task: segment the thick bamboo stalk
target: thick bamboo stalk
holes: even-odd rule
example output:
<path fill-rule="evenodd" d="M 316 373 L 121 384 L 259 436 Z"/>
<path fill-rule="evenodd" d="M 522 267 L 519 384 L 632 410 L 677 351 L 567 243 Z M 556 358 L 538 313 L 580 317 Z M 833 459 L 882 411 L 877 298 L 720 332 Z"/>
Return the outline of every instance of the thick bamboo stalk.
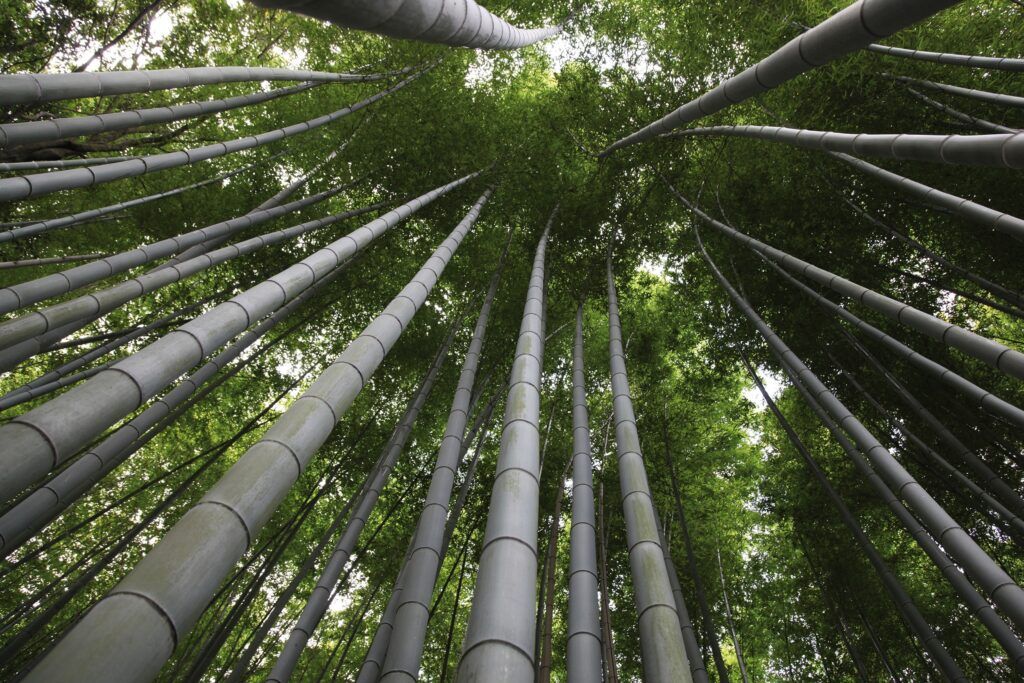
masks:
<path fill-rule="evenodd" d="M 30 221 L 0 232 L 0 243 L 104 218 L 127 209 L 174 196 L 228 179 L 256 167 L 262 163 L 267 163 L 288 153 L 280 152 L 271 156 L 264 162 L 255 162 L 221 174 L 209 179 L 138 198 L 117 203 L 95 209 L 91 209 L 64 216 Z"/>
<path fill-rule="evenodd" d="M 378 81 L 403 72 L 372 74 L 351 74 L 277 68 L 260 68 L 229 66 L 220 68 L 215 66 L 151 70 L 67 73 L 59 74 L 16 74 L 0 75 L 0 106 L 28 105 L 59 100 L 140 93 L 194 86 L 244 82 L 277 81 L 350 82 Z"/>
<path fill-rule="evenodd" d="M 548 236 L 558 208 L 552 213 L 537 245 L 509 383 L 501 442 L 479 563 L 478 575 L 456 680 L 462 683 L 481 681 L 528 683 L 534 680 L 535 624 L 540 453 L 539 420 L 544 343 L 542 318 L 545 281 L 545 258 Z"/>
<path fill-rule="evenodd" d="M 396 37 L 446 45 L 485 49 L 514 49 L 526 46 L 560 33 L 561 25 L 536 29 L 524 29 L 511 25 L 480 6 L 473 0 L 385 0 L 250 0 L 260 7 L 286 10 L 328 21 L 341 26 Z"/>
<path fill-rule="evenodd" d="M 583 318 L 583 303 L 577 306 L 572 372 L 573 388 L 572 421 L 573 431 L 572 520 L 570 530 L 570 554 L 569 558 L 567 648 L 566 664 L 569 683 L 589 683 L 602 680 L 602 640 L 599 614 L 597 548 L 592 453 L 584 361 Z"/>
<path fill-rule="evenodd" d="M 215 100 L 78 117 L 69 117 L 0 124 L 0 149 L 77 137 L 167 123 L 198 117 L 264 103 L 285 96 L 306 91 L 321 84 L 318 83 L 303 83 L 298 85 Z"/>
<path fill-rule="evenodd" d="M 429 604 L 443 561 L 445 531 L 455 479 L 466 448 L 464 442 L 473 392 L 491 310 L 503 270 L 505 257 L 503 252 L 485 295 L 465 358 L 436 460 L 424 506 L 417 522 L 404 570 L 405 581 L 386 648 L 386 654 L 379 663 L 379 680 L 383 683 L 395 683 L 418 680 L 429 618 Z"/>
<path fill-rule="evenodd" d="M 785 268 L 798 273 L 912 329 L 986 363 L 1012 377 L 1024 380 L 1024 354 L 1006 346 L 914 308 L 909 305 L 876 292 L 757 240 L 709 216 L 673 189 L 674 195 L 704 223 Z"/>
<path fill-rule="evenodd" d="M 628 551 L 639 623 L 640 644 L 645 680 L 651 683 L 692 683 L 692 676 L 664 557 L 634 415 L 627 377 L 618 304 L 610 256 L 607 267 L 609 307 L 609 351 L 619 477 Z"/>
<path fill-rule="evenodd" d="M 1003 71 L 1024 72 L 1024 59 L 935 52 L 887 46 L 873 43 L 864 48 L 869 51 L 894 56 L 943 64 Z"/>
<path fill-rule="evenodd" d="M 806 72 L 829 63 L 865 47 L 880 38 L 889 36 L 956 4 L 958 0 L 858 0 L 849 6 L 793 39 L 766 58 L 660 119 L 613 143 L 600 156 L 606 156 L 621 148 L 646 141 L 669 130 L 712 114 L 774 88 Z"/>
<path fill-rule="evenodd" d="M 716 268 L 711 271 L 733 301 L 774 351 L 835 421 L 841 424 L 888 485 L 894 490 L 921 519 L 925 526 L 947 551 L 988 593 L 993 602 L 1019 627 L 1024 624 L 1024 592 L 1003 569 L 994 562 L 957 523 L 879 442 L 847 408 L 766 324 L 740 294 L 733 289 Z"/>
<path fill-rule="evenodd" d="M 429 192 L 391 211 L 314 253 L 290 267 L 198 317 L 84 383 L 0 427 L 0 440 L 9 439 L 10 448 L 0 454 L 0 498 L 7 499 L 68 458 L 113 423 L 134 410 L 178 376 L 255 322 L 284 305 L 414 212 L 478 175 L 474 173 Z"/>
<path fill-rule="evenodd" d="M 178 167 L 258 147 L 319 128 L 364 108 L 411 83 L 428 71 L 429 68 L 414 74 L 394 85 L 354 104 L 346 106 L 331 113 L 313 118 L 309 120 L 246 137 L 190 149 L 145 156 L 134 160 L 102 165 L 96 168 L 78 169 L 0 179 L 0 201 L 13 201 L 31 197 L 44 196 L 55 192 L 91 186 Z"/>
<path fill-rule="evenodd" d="M 124 681 L 153 678 L 178 642 L 193 626 L 224 576 L 244 553 L 392 347 L 425 300 L 475 220 L 481 203 L 476 204 L 402 291 L 313 384 L 162 539 L 124 580 L 94 606 L 26 677 L 28 681 L 110 680 L 111 671 Z"/>
<path fill-rule="evenodd" d="M 733 125 L 685 129 L 669 133 L 666 137 L 678 138 L 696 136 L 724 136 L 741 137 L 781 143 L 800 148 L 897 159 L 949 164 L 990 166 L 1015 169 L 1024 168 L 1024 133 L 1019 132 L 977 135 L 878 134 L 833 132 L 772 126 L 746 125 Z"/>

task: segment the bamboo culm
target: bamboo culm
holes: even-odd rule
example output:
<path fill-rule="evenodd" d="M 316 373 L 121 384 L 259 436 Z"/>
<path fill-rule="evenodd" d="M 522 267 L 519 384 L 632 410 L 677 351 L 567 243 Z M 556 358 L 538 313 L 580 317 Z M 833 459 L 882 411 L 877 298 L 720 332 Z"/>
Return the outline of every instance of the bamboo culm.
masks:
<path fill-rule="evenodd" d="M 115 157 L 89 157 L 78 159 L 69 159 L 11 162 L 0 163 L 0 172 L 11 172 L 31 170 L 65 169 L 103 165 L 139 159 L 139 156 L 117 156 Z"/>
<path fill-rule="evenodd" d="M 956 4 L 957 0 L 858 0 L 790 41 L 766 58 L 735 76 L 727 79 L 713 89 L 658 120 L 613 143 L 600 156 L 606 156 L 621 148 L 646 141 L 669 130 L 712 114 L 774 88 L 806 72 L 829 63 L 865 47 L 880 38 L 889 36 Z"/>
<path fill-rule="evenodd" d="M 86 116 L 0 124 L 0 148 L 42 143 L 52 141 L 172 122 L 260 104 L 317 87 L 320 83 L 303 83 L 295 86 L 201 102 Z"/>
<path fill-rule="evenodd" d="M 534 29 L 524 29 L 511 25 L 480 6 L 473 0 L 446 1 L 442 0 L 348 0 L 341 2 L 318 0 L 250 0 L 257 6 L 273 9 L 282 9 L 325 20 L 344 27 L 372 32 L 397 38 L 413 39 L 424 42 L 484 49 L 517 49 L 558 34 L 562 26 Z"/>
<path fill-rule="evenodd" d="M 897 159 L 960 165 L 976 165 L 1015 169 L 1024 168 L 1024 133 L 1019 132 L 977 135 L 876 134 L 848 133 L 756 125 L 734 125 L 692 128 L 670 133 L 665 137 L 678 138 L 697 136 L 734 136 L 781 143 L 800 148 Z"/>
<path fill-rule="evenodd" d="M 892 78 L 897 81 L 909 86 L 915 86 L 959 96 L 1000 106 L 1004 106 L 1012 108 L 1024 108 L 1024 96 L 1018 96 L 967 88 L 931 81 L 902 76 L 893 76 L 889 74 L 883 74 Z"/>
<path fill-rule="evenodd" d="M 459 683 L 485 680 L 510 683 L 532 683 L 535 675 L 535 621 L 539 500 L 540 436 L 539 426 L 544 347 L 543 318 L 545 279 L 545 257 L 549 232 L 557 213 L 557 207 L 551 215 L 536 248 L 508 387 L 501 441 L 481 551 L 476 585 L 456 677 Z"/>
<path fill-rule="evenodd" d="M 887 46 L 873 43 L 866 46 L 866 50 L 882 54 L 943 64 L 994 70 L 1000 70 L 1018 72 L 1024 72 L 1024 59 L 942 53 Z"/>
<path fill-rule="evenodd" d="M 249 546 L 380 364 L 425 300 L 475 220 L 479 201 L 402 291 L 263 435 L 117 586 L 82 618 L 30 673 L 26 680 L 54 682 L 107 677 L 115 670 L 123 680 L 151 679 L 194 623 L 224 577 Z"/>
<path fill-rule="evenodd" d="M 228 67 L 201 67 L 149 70 L 69 73 L 57 74 L 24 74 L 0 75 L 0 104 L 7 106 L 16 105 L 28 105 L 60 100 L 141 93 L 185 87 L 230 83 L 272 81 L 355 82 L 379 81 L 406 71 L 375 74 L 351 74 L 277 68 Z"/>
<path fill-rule="evenodd" d="M 0 496 L 5 500 L 77 452 L 82 446 L 120 418 L 134 410 L 178 376 L 255 322 L 284 305 L 411 214 L 478 175 L 474 173 L 422 195 L 385 214 L 180 327 L 84 383 L 0 427 L 0 439 L 10 439 L 11 448 L 0 454 Z M 69 414 L 76 415 L 74 420 L 66 419 Z"/>
<path fill-rule="evenodd" d="M 572 372 L 573 389 L 572 402 L 573 453 L 572 494 L 572 514 L 569 548 L 567 651 L 566 658 L 568 683 L 588 683 L 602 680 L 602 638 L 599 614 L 595 506 L 592 452 L 584 360 L 583 317 L 583 303 L 577 306 Z"/>
<path fill-rule="evenodd" d="M 411 83 L 428 71 L 424 70 L 414 74 L 394 85 L 354 104 L 346 106 L 334 112 L 294 124 L 251 136 L 190 149 L 145 156 L 134 160 L 103 165 L 95 168 L 76 169 L 0 179 L 0 201 L 14 201 L 26 198 L 44 196 L 55 192 L 91 186 L 178 167 L 258 147 L 316 129 L 340 119 L 364 108 Z"/>
<path fill-rule="evenodd" d="M 1024 354 L 919 310 L 901 302 L 883 295 L 761 242 L 707 215 L 672 188 L 673 194 L 702 222 L 788 270 L 794 271 L 914 330 L 978 359 L 1015 378 L 1024 379 Z"/>
<path fill-rule="evenodd" d="M 484 298 L 464 361 L 444 432 L 439 448 L 426 499 L 412 538 L 410 553 L 404 568 L 405 585 L 398 603 L 386 655 L 380 664 L 379 680 L 383 683 L 418 680 L 429 615 L 429 604 L 444 558 L 442 554 L 447 520 L 455 480 L 465 449 L 464 442 L 472 397 L 490 314 L 503 269 L 505 256 L 503 252 Z"/>
<path fill-rule="evenodd" d="M 92 221 L 107 217 L 111 214 L 121 212 L 131 208 L 174 196 L 228 179 L 281 157 L 288 152 L 280 152 L 271 156 L 264 162 L 254 162 L 205 180 L 161 192 L 95 209 L 91 209 L 63 216 L 46 219 L 32 220 L 8 230 L 0 231 L 0 243 Z"/>
<path fill-rule="evenodd" d="M 841 424 L 888 485 L 921 517 L 923 523 L 950 554 L 989 594 L 994 603 L 1018 626 L 1024 623 L 1024 592 L 1003 569 L 998 566 L 879 442 L 863 425 L 778 337 L 714 267 L 711 271 L 733 301 L 804 387 L 810 392 L 832 418 Z"/>
<path fill-rule="evenodd" d="M 681 629 L 681 625 L 669 579 L 641 449 L 627 378 L 618 302 L 610 256 L 607 265 L 607 281 L 609 304 L 609 354 L 621 499 L 626 527 L 626 537 L 638 617 L 641 652 L 645 681 L 652 683 L 692 683 L 692 676 Z"/>

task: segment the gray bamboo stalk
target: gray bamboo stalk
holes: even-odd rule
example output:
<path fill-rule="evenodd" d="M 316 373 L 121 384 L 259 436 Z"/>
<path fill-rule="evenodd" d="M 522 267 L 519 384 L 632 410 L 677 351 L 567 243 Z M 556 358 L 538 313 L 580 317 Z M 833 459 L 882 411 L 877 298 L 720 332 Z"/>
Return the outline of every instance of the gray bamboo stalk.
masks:
<path fill-rule="evenodd" d="M 17 260 L 0 262 L 0 270 L 14 269 L 27 267 L 31 267 L 87 261 L 104 258 L 110 256 L 110 254 L 104 253 L 89 253 L 63 256 L 22 259 Z"/>
<path fill-rule="evenodd" d="M 279 81 L 347 82 L 363 82 L 378 81 L 402 72 L 371 74 L 351 74 L 279 68 L 261 68 L 230 66 L 222 67 L 215 66 L 150 70 L 45 74 L 14 74 L 0 75 L 0 106 L 29 105 L 59 100 L 140 93 L 194 86 L 244 82 Z"/>
<path fill-rule="evenodd" d="M 114 422 L 131 412 L 181 374 L 258 320 L 271 313 L 305 290 L 411 214 L 478 175 L 473 173 L 422 195 L 383 215 L 189 322 L 82 384 L 0 427 L 0 440 L 9 439 L 10 448 L 0 454 L 0 498 L 6 499 L 67 459 Z M 340 365 L 336 373 L 344 372 Z"/>
<path fill-rule="evenodd" d="M 992 92 L 958 86 L 926 80 L 888 74 L 882 74 L 910 86 L 915 86 L 959 96 L 996 105 L 1014 108 L 1024 108 L 1024 96 L 1018 96 Z"/>
<path fill-rule="evenodd" d="M 564 498 L 564 483 L 572 463 L 571 456 L 567 461 L 558 479 L 546 549 L 545 568 L 542 578 L 545 586 L 542 599 L 542 619 L 540 636 L 539 660 L 537 666 L 537 683 L 551 683 L 553 622 L 558 549 L 562 517 L 562 505 Z"/>
<path fill-rule="evenodd" d="M 443 560 L 445 529 L 456 476 L 465 449 L 464 442 L 473 392 L 491 310 L 503 269 L 505 255 L 503 251 L 484 298 L 462 368 L 422 511 L 419 517 L 404 570 L 405 581 L 386 649 L 386 656 L 382 658 L 379 679 L 383 683 L 418 680 L 429 617 L 429 605 Z"/>
<path fill-rule="evenodd" d="M 35 121 L 0 124 L 0 148 L 41 143 L 64 139 L 167 123 L 203 116 L 259 104 L 317 87 L 320 83 L 303 83 L 299 85 L 208 101 L 87 116 L 59 118 Z"/>
<path fill-rule="evenodd" d="M 727 79 L 713 89 L 654 122 L 613 143 L 600 156 L 606 156 L 621 148 L 648 140 L 669 130 L 712 114 L 774 88 L 806 72 L 829 63 L 865 47 L 880 38 L 889 36 L 956 4 L 957 0 L 859 0 L 788 42 L 769 56 L 735 76 Z"/>
<path fill-rule="evenodd" d="M 930 98 L 912 87 L 907 86 L 907 92 L 923 103 L 952 117 L 985 132 L 994 133 L 1012 133 L 1019 132 L 1019 130 L 1005 126 L 962 112 L 947 105 Z"/>
<path fill-rule="evenodd" d="M 1015 169 L 1024 168 L 1024 133 L 1019 132 L 977 135 L 878 134 L 848 133 L 756 125 L 730 125 L 686 129 L 669 133 L 666 137 L 678 138 L 696 136 L 732 136 L 781 143 L 800 148 L 880 157 L 894 159 L 950 164 L 990 166 Z"/>
<path fill-rule="evenodd" d="M 29 318 L 33 321 L 43 320 L 49 328 L 77 324 L 74 329 L 82 328 L 93 316 L 105 314 L 128 302 L 221 264 L 272 245 L 294 239 L 300 236 L 383 208 L 389 202 L 378 202 L 373 204 L 291 226 L 287 228 L 266 233 L 194 257 L 167 268 L 158 268 L 112 286 L 44 308 L 10 322 Z M 4 334 L 4 323 L 0 323 L 0 339 Z M 21 336 L 28 333 L 19 331 Z"/>
<path fill-rule="evenodd" d="M 709 266 L 716 278 L 742 313 L 754 326 L 774 351 L 834 420 L 841 424 L 888 485 L 897 492 L 946 550 L 988 593 L 993 602 L 1019 627 L 1024 623 L 1024 592 L 1003 569 L 998 566 L 839 400 L 766 324 L 747 302 L 712 265 L 708 256 Z"/>
<path fill-rule="evenodd" d="M 540 441 L 539 426 L 544 343 L 542 318 L 545 283 L 545 258 L 548 236 L 557 212 L 556 206 L 537 244 L 509 382 L 500 448 L 479 563 L 478 576 L 456 678 L 459 683 L 482 681 L 531 683 L 534 679 L 535 623 L 539 499 Z"/>
<path fill-rule="evenodd" d="M 943 64 L 994 70 L 1001 70 L 1019 72 L 1024 72 L 1024 59 L 942 53 L 886 46 L 872 43 L 864 48 L 869 51 L 894 56 Z"/>
<path fill-rule="evenodd" d="M 871 564 L 893 603 L 924 647 L 932 656 L 950 680 L 966 680 L 961 672 L 956 678 L 957 667 L 933 630 L 921 614 L 915 602 L 892 571 L 870 539 L 866 534 L 840 494 L 834 488 L 790 423 L 767 391 L 745 355 L 740 354 L 743 363 L 770 410 L 787 436 L 794 449 L 798 452 L 819 485 L 837 511 L 843 523 Z"/>
<path fill-rule="evenodd" d="M 785 268 L 798 273 L 912 329 L 984 362 L 1013 377 L 1024 380 L 1024 354 L 996 342 L 883 295 L 768 245 L 710 217 L 673 189 L 674 195 L 704 223 Z"/>
<path fill-rule="evenodd" d="M 614 640 L 611 625 L 611 616 L 609 592 L 609 583 L 607 575 L 607 545 L 606 520 L 604 504 L 604 486 L 602 481 L 598 488 L 597 532 L 598 540 L 599 578 L 601 609 L 601 617 L 603 652 L 604 680 L 610 683 L 618 683 L 618 676 L 615 658 Z"/>
<path fill-rule="evenodd" d="M 878 359 L 850 334 L 844 330 L 844 335 L 848 342 L 864 356 L 872 367 L 889 383 L 914 414 L 926 423 L 947 449 L 968 466 L 981 480 L 984 485 L 995 494 L 1018 515 L 1024 514 L 1024 499 L 958 438 L 952 432 L 949 428 L 930 411 L 900 382 L 882 365 Z"/>
<path fill-rule="evenodd" d="M 105 165 L 114 163 L 140 159 L 138 156 L 116 156 L 114 157 L 89 157 L 78 159 L 44 160 L 38 161 L 5 162 L 0 164 L 0 172 L 12 172 L 30 170 L 64 169 Z"/>
<path fill-rule="evenodd" d="M 577 306 L 572 372 L 573 386 L 572 420 L 573 424 L 573 477 L 568 588 L 568 611 L 566 668 L 568 683 L 590 683 L 602 679 L 602 640 L 599 614 L 595 508 L 592 453 L 584 361 L 583 318 L 583 303 Z"/>
<path fill-rule="evenodd" d="M 267 679 L 267 683 L 284 683 L 289 680 L 307 643 L 329 606 L 330 598 L 374 508 L 411 434 L 412 428 L 436 381 L 459 326 L 453 325 L 414 397 L 410 401 L 406 411 L 381 453 L 379 466 L 373 474 L 371 482 L 361 497 L 349 521 L 337 542 L 284 646 L 278 656 Z"/>
<path fill-rule="evenodd" d="M 718 677 L 718 683 L 729 683 L 730 679 L 719 645 L 716 625 L 708 601 L 704 585 L 697 563 L 696 554 L 682 501 L 682 496 L 677 474 L 671 453 L 672 449 L 669 436 L 668 410 L 667 406 L 663 422 L 664 460 L 670 476 L 674 501 L 686 552 L 689 573 L 693 581 L 699 609 L 707 643 L 711 650 Z"/>
<path fill-rule="evenodd" d="M 655 509 L 656 520 L 659 532 L 659 539 L 663 549 L 664 559 L 679 619 L 687 656 L 691 669 L 691 674 L 695 683 L 709 683 L 709 677 L 684 598 L 676 569 L 665 536 L 664 525 Z"/>
<path fill-rule="evenodd" d="M 692 683 L 692 677 L 681 629 L 681 625 L 669 579 L 638 435 L 626 371 L 618 304 L 610 255 L 607 266 L 609 309 L 609 351 L 619 476 L 628 550 L 639 623 L 640 642 L 645 681 L 652 683 Z"/>
<path fill-rule="evenodd" d="M 894 494 L 857 448 L 847 437 L 814 396 L 800 381 L 798 377 L 779 354 L 775 354 L 787 375 L 804 400 L 848 456 L 882 501 L 887 506 L 952 586 L 968 609 L 989 631 L 1009 655 L 1017 671 L 1024 671 L 1024 645 L 1002 619 L 996 614 L 991 605 L 980 593 L 908 509 Z"/>
<path fill-rule="evenodd" d="M 246 137 L 190 149 L 145 156 L 134 160 L 102 165 L 96 168 L 74 169 L 0 179 L 0 201 L 10 201 L 47 195 L 55 192 L 97 185 L 121 179 L 174 168 L 258 147 L 321 127 L 362 109 L 404 87 L 426 73 L 432 66 L 406 78 L 398 83 L 363 100 L 330 113 L 298 123 Z"/>
<path fill-rule="evenodd" d="M 111 592 L 97 603 L 27 676 L 26 680 L 54 682 L 88 679 L 108 679 L 113 670 L 124 680 L 140 680 L 154 677 L 177 643 L 191 629 L 226 574 L 247 549 L 365 385 L 424 302 L 475 220 L 482 204 L 482 197 L 407 285 L 371 323 L 269 429 Z"/>
<path fill-rule="evenodd" d="M 64 216 L 30 221 L 11 229 L 0 232 L 0 243 L 104 218 L 111 214 L 121 212 L 131 208 L 177 195 L 231 178 L 256 167 L 262 163 L 268 163 L 288 152 L 280 152 L 271 156 L 264 162 L 255 162 L 205 180 L 165 191 L 95 209 L 91 209 Z"/>
<path fill-rule="evenodd" d="M 286 10 L 328 21 L 347 28 L 362 30 L 398 38 L 413 39 L 424 42 L 484 49 L 515 49 L 526 46 L 560 33 L 561 25 L 536 29 L 522 29 L 508 23 L 481 7 L 473 0 L 456 0 L 452 3 L 441 0 L 390 0 L 384 3 L 377 0 L 347 0 L 343 2 L 324 2 L 313 0 L 251 0 L 255 5 L 266 8 Z"/>
<path fill-rule="evenodd" d="M 330 190 L 265 210 L 255 211 L 166 239 L 151 243 L 85 264 L 0 289 L 0 313 L 8 313 L 45 300 L 66 294 L 106 278 L 171 255 L 213 237 L 233 234 L 314 205 L 344 191 L 345 186 L 339 186 Z M 28 313 L 0 324 L 0 346 L 7 347 L 43 333 L 78 317 L 94 314 L 101 309 L 101 304 L 94 300 L 88 309 L 77 308 L 72 317 L 50 319 L 49 309 Z"/>
<path fill-rule="evenodd" d="M 815 302 L 841 319 L 849 323 L 901 359 L 967 397 L 976 405 L 1015 424 L 1020 427 L 1024 427 L 1024 411 L 998 397 L 945 367 L 925 357 L 877 328 L 862 320 L 841 306 L 832 302 L 769 261 L 769 264 L 788 282 L 812 298 Z"/>
<path fill-rule="evenodd" d="M 318 282 L 254 327 L 131 420 L 94 446 L 57 475 L 23 499 L 0 517 L 0 556 L 6 557 L 83 495 L 98 481 L 125 461 L 170 424 L 192 403 L 196 395 L 226 367 L 289 315 L 300 308 L 325 286 L 344 271 L 339 268 Z"/>
<path fill-rule="evenodd" d="M 749 683 L 749 678 L 747 673 L 743 655 L 734 621 L 731 607 L 728 598 L 728 591 L 721 559 L 720 549 L 716 548 L 716 555 L 723 595 L 723 600 L 728 626 L 739 666 L 740 667 L 741 677 L 744 683 Z"/>

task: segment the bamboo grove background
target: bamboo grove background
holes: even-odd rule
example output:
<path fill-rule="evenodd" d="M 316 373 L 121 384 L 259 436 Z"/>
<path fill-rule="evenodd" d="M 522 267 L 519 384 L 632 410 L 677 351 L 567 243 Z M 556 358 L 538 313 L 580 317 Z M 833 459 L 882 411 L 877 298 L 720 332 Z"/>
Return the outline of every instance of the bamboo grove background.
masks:
<path fill-rule="evenodd" d="M 279 11 L 219 0 L 166 0 L 149 5 L 79 1 L 0 5 L 0 68 L 3 74 L 219 66 L 281 67 L 386 76 L 371 82 L 328 82 L 252 106 L 170 123 L 0 149 L 0 164 L 163 153 L 243 138 L 339 110 L 402 82 L 409 67 L 429 70 L 366 108 L 317 129 L 254 149 L 102 185 L 0 204 L 4 229 L 184 187 L 251 165 L 237 175 L 91 222 L 0 242 L 0 286 L 6 287 L 100 258 L 246 214 L 298 178 L 309 180 L 288 202 L 346 185 L 342 192 L 231 237 L 233 241 L 383 201 L 389 209 L 478 170 L 483 172 L 421 209 L 358 253 L 348 267 L 242 354 L 233 373 L 6 559 L 0 568 L 0 669 L 5 680 L 20 677 L 176 523 L 391 300 L 490 185 L 496 189 L 425 303 L 159 674 L 159 680 L 227 681 L 243 656 L 252 656 L 234 680 L 266 679 L 327 558 L 310 552 L 357 492 L 452 329 L 451 349 L 322 619 L 299 658 L 292 681 L 355 680 L 380 620 L 421 510 L 478 309 L 499 262 L 503 264 L 479 364 L 469 425 L 479 425 L 454 485 L 471 484 L 437 581 L 422 663 L 422 680 L 454 680 L 471 604 L 501 435 L 506 388 L 538 240 L 548 224 L 542 379 L 537 652 L 538 676 L 565 681 L 573 440 L 572 360 L 577 304 L 583 299 L 584 360 L 599 521 L 598 561 L 607 583 L 606 679 L 639 681 L 644 675 L 617 466 L 610 371 L 606 255 L 612 251 L 629 383 L 653 499 L 710 680 L 946 680 L 891 602 L 870 563 L 749 377 L 745 360 L 769 383 L 780 409 L 968 680 L 1019 680 L 1022 674 L 855 468 L 704 263 L 693 227 L 722 272 L 774 330 L 1013 579 L 1024 577 L 1024 534 L 931 456 L 935 452 L 970 475 L 939 428 L 911 406 L 886 372 L 1020 496 L 1022 425 L 985 411 L 828 312 L 752 251 L 696 218 L 678 197 L 764 243 L 1009 347 L 1024 352 L 1020 289 L 1024 248 L 1015 237 L 932 206 L 819 151 L 729 135 L 668 135 L 597 158 L 608 145 L 737 74 L 846 5 L 818 0 L 726 4 L 632 0 L 486 2 L 487 9 L 521 27 L 566 24 L 561 35 L 515 51 L 477 51 L 380 37 Z M 898 79 L 916 79 L 1018 96 L 1023 86 L 1019 70 L 977 69 L 860 50 L 690 126 L 775 126 L 858 133 L 972 134 L 1024 127 L 1020 101 L 980 102 Z M 366 215 L 254 251 L 128 302 L 0 377 L 4 395 L 128 330 L 158 324 L 82 369 L 125 356 L 372 219 Z M 1024 7 L 1011 0 L 958 3 L 882 42 L 888 45 L 939 52 L 1020 58 Z M 873 164 L 1013 216 L 1024 216 L 1017 170 L 864 157 Z M 2 123 L 160 107 L 239 96 L 293 83 L 233 83 L 10 106 Z M 1016 406 L 1024 405 L 1020 381 L 983 362 L 802 280 L 901 342 Z M 259 646 L 249 649 L 275 600 L 301 577 Z M 49 395 L 5 408 L 5 422 L 48 401 Z M 1010 291 L 1000 298 L 978 282 L 980 277 Z M 146 272 L 142 264 L 102 285 Z"/>

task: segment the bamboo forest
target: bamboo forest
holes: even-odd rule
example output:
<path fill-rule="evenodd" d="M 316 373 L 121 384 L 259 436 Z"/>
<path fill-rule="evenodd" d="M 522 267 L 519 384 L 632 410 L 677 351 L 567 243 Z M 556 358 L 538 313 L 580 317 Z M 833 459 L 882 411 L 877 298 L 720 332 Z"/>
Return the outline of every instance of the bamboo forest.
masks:
<path fill-rule="evenodd" d="M 34 682 L 675 683 L 1024 681 L 1024 57 L 1024 3 L 1020 0 L 736 0 L 2 0 L 0 25 L 0 680 Z"/>

